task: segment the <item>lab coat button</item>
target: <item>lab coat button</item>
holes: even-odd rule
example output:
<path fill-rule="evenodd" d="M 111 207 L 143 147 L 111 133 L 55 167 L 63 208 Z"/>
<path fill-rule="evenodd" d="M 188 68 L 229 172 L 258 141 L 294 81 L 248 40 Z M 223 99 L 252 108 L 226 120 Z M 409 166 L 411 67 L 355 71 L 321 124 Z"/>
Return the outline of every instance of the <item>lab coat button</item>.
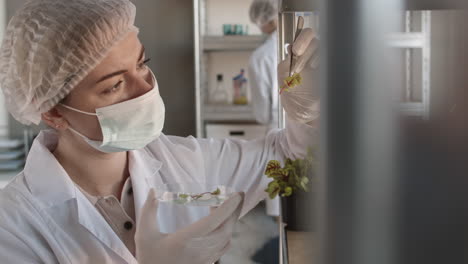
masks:
<path fill-rule="evenodd" d="M 132 222 L 128 221 L 127 220 L 124 224 L 124 228 L 127 230 L 131 230 L 133 227 L 133 226 Z"/>
<path fill-rule="evenodd" d="M 133 193 L 133 189 L 134 188 L 130 187 L 127 192 L 128 195 L 132 195 Z"/>

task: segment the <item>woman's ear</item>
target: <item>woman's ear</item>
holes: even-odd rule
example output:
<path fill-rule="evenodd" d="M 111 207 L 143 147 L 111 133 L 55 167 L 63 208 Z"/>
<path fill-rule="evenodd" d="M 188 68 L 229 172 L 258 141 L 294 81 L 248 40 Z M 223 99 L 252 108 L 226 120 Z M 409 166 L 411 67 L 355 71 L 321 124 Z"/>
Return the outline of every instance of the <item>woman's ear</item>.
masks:
<path fill-rule="evenodd" d="M 49 126 L 57 130 L 65 130 L 68 128 L 69 124 L 68 122 L 56 107 L 53 108 L 47 112 L 41 114 L 41 119 Z"/>

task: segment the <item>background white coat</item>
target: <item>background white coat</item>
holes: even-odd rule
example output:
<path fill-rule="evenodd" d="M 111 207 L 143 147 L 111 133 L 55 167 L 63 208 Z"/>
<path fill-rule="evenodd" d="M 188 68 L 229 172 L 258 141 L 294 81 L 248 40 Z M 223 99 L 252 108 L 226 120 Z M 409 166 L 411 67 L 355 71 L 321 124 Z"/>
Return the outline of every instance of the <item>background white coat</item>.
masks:
<path fill-rule="evenodd" d="M 252 98 L 251 100 L 255 118 L 260 124 L 268 125 L 269 129 L 278 128 L 279 124 L 278 116 L 278 87 L 277 76 L 278 54 L 278 42 L 277 31 L 274 31 L 268 38 L 259 48 L 254 51 L 249 61 L 248 73 L 250 80 L 251 94 Z M 275 216 L 279 216 L 280 204 L 279 197 L 272 200 L 268 199 L 266 201 L 266 210 L 268 215 Z"/>

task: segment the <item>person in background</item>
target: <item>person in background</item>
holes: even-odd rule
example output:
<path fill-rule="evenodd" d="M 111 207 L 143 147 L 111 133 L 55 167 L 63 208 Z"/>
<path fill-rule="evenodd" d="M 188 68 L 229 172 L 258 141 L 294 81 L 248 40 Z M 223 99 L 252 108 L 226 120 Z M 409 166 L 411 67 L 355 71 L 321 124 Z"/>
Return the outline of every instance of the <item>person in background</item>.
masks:
<path fill-rule="evenodd" d="M 250 79 L 251 99 L 253 109 L 256 121 L 261 124 L 267 125 L 269 129 L 278 128 L 279 123 L 278 116 L 278 86 L 277 82 L 278 46 L 277 28 L 278 18 L 278 0 L 253 0 L 249 12 L 251 21 L 257 25 L 263 33 L 268 35 L 267 40 L 258 48 L 253 53 L 249 60 L 248 75 Z M 279 216 L 279 198 L 272 200 L 266 199 L 267 214 L 273 216 Z"/>
<path fill-rule="evenodd" d="M 268 35 L 267 40 L 258 48 L 254 51 L 249 61 L 248 74 L 251 81 L 250 84 L 252 96 L 252 101 L 255 117 L 258 123 L 270 126 L 270 128 L 278 128 L 278 122 L 277 114 L 278 110 L 278 98 L 277 94 L 278 88 L 277 82 L 278 46 L 277 28 L 278 18 L 277 0 L 254 0 L 250 7 L 249 13 L 251 21 L 257 25 L 264 34 Z"/>

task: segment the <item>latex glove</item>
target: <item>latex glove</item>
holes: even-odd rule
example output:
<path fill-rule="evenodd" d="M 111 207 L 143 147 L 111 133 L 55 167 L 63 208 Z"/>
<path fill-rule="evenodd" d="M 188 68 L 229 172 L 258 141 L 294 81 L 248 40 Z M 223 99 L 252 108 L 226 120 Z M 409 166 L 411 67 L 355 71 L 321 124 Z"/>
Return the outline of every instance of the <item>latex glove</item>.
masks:
<path fill-rule="evenodd" d="M 313 30 L 305 27 L 292 46 L 292 52 L 297 58 L 292 70 L 293 73 L 300 73 L 302 77 L 302 84 L 281 93 L 281 102 L 286 112 L 288 117 L 302 123 L 312 124 L 317 121 L 320 115 L 320 100 L 318 88 L 319 88 L 318 78 L 319 74 L 318 65 L 318 40 Z M 291 49 L 290 47 L 287 58 L 278 65 L 278 81 L 280 89 L 284 86 L 284 80 L 289 76 Z"/>
<path fill-rule="evenodd" d="M 137 224 L 137 228 L 135 236 L 137 261 L 141 264 L 167 263 L 176 264 L 206 264 L 216 262 L 229 248 L 231 239 L 235 224 L 239 217 L 244 197 L 244 193 L 236 193 L 216 209 L 212 209 L 210 215 L 174 233 L 166 234 L 159 231 L 157 220 L 158 201 L 156 198 L 154 189 L 151 189 L 142 210 L 140 218 Z"/>

